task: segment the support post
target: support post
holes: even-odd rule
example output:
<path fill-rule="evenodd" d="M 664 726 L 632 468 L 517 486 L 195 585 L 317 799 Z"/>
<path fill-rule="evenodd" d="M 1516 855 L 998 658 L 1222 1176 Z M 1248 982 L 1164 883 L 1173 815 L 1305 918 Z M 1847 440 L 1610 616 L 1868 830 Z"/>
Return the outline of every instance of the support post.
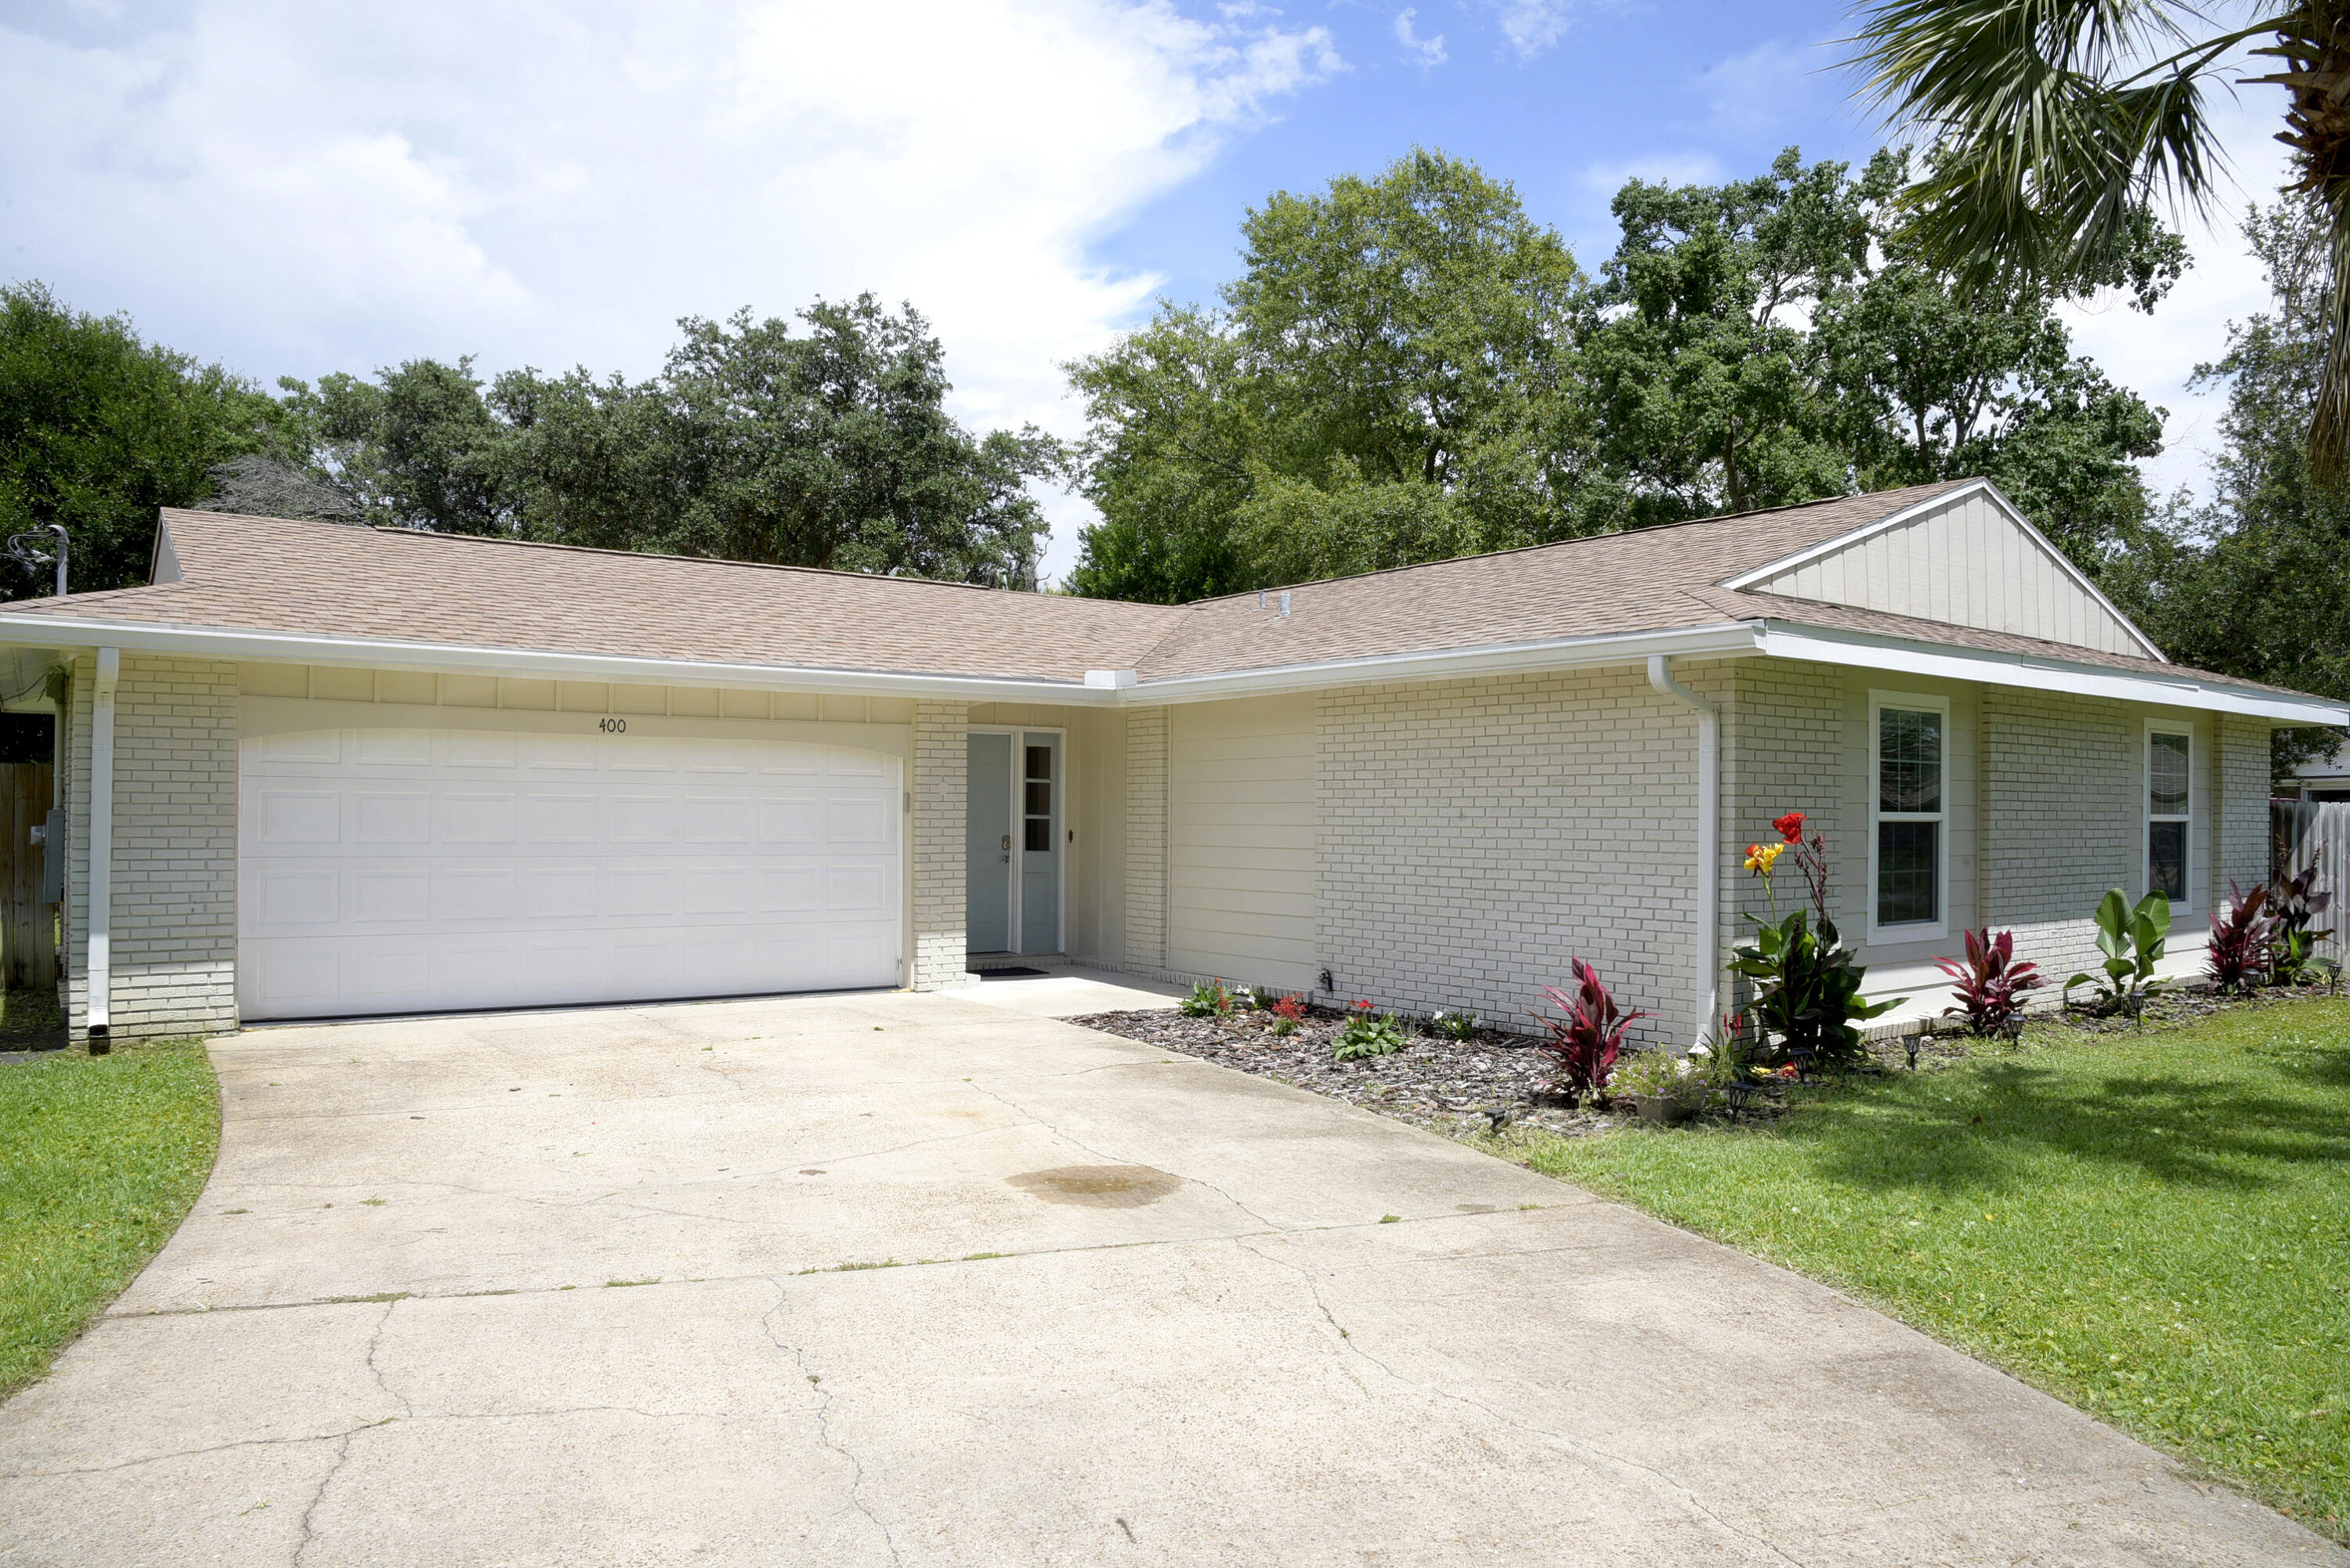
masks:
<path fill-rule="evenodd" d="M 1703 1042 L 1720 1014 L 1720 975 L 1718 936 L 1720 915 L 1720 752 L 1718 711 L 1711 701 L 1673 678 L 1668 655 L 1650 655 L 1647 664 L 1651 688 L 1690 707 L 1698 715 L 1697 799 L 1699 815 L 1697 839 L 1697 898 L 1699 906 L 1695 944 L 1697 1017 L 1691 1044 Z"/>
<path fill-rule="evenodd" d="M 98 649 L 92 705 L 87 836 L 88 866 L 85 921 L 88 933 L 88 953 L 84 971 L 88 1047 L 91 1054 L 105 1054 L 110 1048 L 110 910 L 116 694 L 120 672 L 120 649 L 109 647 Z"/>

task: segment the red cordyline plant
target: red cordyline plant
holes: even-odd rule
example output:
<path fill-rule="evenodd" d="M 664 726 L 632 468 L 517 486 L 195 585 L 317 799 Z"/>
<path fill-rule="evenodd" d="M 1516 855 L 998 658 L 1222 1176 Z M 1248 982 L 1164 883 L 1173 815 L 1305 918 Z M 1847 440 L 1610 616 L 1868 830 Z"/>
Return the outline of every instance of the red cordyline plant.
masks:
<path fill-rule="evenodd" d="M 1939 958 L 1934 962 L 1955 981 L 1951 991 L 1959 1005 L 1945 1009 L 1942 1016 L 1964 1018 L 1970 1032 L 1982 1037 L 2012 1032 L 2020 1023 L 2023 1010 L 2022 993 L 2047 983 L 2032 962 L 2014 961 L 2012 931 L 2002 930 L 1994 934 L 1987 929 L 1964 932 L 1966 959 Z"/>
<path fill-rule="evenodd" d="M 2249 995 L 2257 976 L 2268 971 L 2276 922 L 2271 911 L 2272 889 L 2265 882 L 2245 894 L 2231 878 L 2228 906 L 2211 914 L 2207 973 L 2218 992 Z"/>
<path fill-rule="evenodd" d="M 1577 988 L 1572 995 L 1550 985 L 1541 988 L 1565 1017 L 1555 1019 L 1538 1012 L 1533 1015 L 1545 1026 L 1548 1035 L 1541 1047 L 1555 1058 L 1561 1070 L 1556 1090 L 1574 1107 L 1589 1096 L 1595 1105 L 1605 1103 L 1607 1085 L 1630 1024 L 1647 1013 L 1622 1011 L 1593 967 L 1576 956 L 1570 960 Z"/>

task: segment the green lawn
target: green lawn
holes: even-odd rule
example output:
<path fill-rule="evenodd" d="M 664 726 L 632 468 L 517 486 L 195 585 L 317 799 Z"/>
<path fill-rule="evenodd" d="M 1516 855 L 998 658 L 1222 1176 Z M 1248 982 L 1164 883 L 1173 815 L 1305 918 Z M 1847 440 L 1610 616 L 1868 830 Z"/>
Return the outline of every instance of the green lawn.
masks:
<path fill-rule="evenodd" d="M 2054 1026 L 1949 1066 L 1824 1091 L 1768 1127 L 1618 1131 L 1580 1140 L 1518 1134 L 1485 1147 L 1852 1292 L 1902 1318 L 2247 1490 L 2338 1539 L 2350 1539 L 2350 1001 L 2304 1001 L 2230 1012 L 2191 1023 L 2095 1039 Z"/>
<path fill-rule="evenodd" d="M 205 1182 L 218 1140 L 218 1109 L 213 1075 L 200 1043 L 176 1042 L 119 1045 L 111 1055 L 93 1059 L 76 1050 L 52 1052 L 31 1063 L 0 1063 L 0 1397 L 44 1374 L 54 1354 L 123 1289 L 176 1228 Z"/>

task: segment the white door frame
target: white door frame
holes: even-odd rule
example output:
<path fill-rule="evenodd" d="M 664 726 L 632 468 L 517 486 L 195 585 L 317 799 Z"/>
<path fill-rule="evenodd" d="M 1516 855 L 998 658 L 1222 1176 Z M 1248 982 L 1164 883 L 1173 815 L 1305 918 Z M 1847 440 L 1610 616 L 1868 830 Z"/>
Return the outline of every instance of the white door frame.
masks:
<path fill-rule="evenodd" d="M 1073 767 L 1066 727 L 1057 724 L 967 724 L 967 733 L 1001 733 L 1014 738 L 1010 748 L 1007 834 L 1016 844 L 1022 836 L 1020 826 L 1024 799 L 1022 749 L 1018 736 L 1044 732 L 1056 736 L 1063 774 L 1053 782 L 1059 792 L 1058 826 L 1064 835 L 1064 842 L 1056 847 L 1056 914 L 1054 952 L 1066 951 L 1068 850 L 1072 846 L 1071 793 L 1070 784 Z M 1007 939 L 1013 945 L 1006 951 L 1022 954 L 1024 875 L 1015 862 L 1010 882 Z"/>

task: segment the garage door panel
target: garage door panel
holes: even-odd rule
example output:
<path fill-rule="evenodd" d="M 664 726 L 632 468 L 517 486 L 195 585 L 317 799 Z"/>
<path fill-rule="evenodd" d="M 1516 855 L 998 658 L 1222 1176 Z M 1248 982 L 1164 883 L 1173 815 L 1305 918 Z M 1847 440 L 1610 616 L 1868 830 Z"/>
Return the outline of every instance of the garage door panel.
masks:
<path fill-rule="evenodd" d="M 401 793 L 359 793 L 352 795 L 352 842 L 361 846 L 423 846 L 431 843 L 432 796 L 424 792 Z"/>
<path fill-rule="evenodd" d="M 500 845 L 513 843 L 515 837 L 516 815 L 515 795 L 506 793 L 459 794 L 443 794 L 439 799 L 440 843 L 446 845 Z"/>
<path fill-rule="evenodd" d="M 385 729 L 349 732 L 355 738 L 353 749 L 357 762 L 363 767 L 400 770 L 429 770 L 432 761 L 432 732 L 426 730 Z"/>
<path fill-rule="evenodd" d="M 347 873 L 350 899 L 348 916 L 355 922 L 369 924 L 428 921 L 432 916 L 431 879 L 429 873 L 421 870 L 356 870 Z"/>
<path fill-rule="evenodd" d="M 245 1015 L 257 1019 L 712 995 L 895 983 L 900 950 L 899 763 L 886 754 L 811 743 L 606 735 L 555 736 L 411 728 L 255 738 L 243 747 L 239 993 Z"/>

